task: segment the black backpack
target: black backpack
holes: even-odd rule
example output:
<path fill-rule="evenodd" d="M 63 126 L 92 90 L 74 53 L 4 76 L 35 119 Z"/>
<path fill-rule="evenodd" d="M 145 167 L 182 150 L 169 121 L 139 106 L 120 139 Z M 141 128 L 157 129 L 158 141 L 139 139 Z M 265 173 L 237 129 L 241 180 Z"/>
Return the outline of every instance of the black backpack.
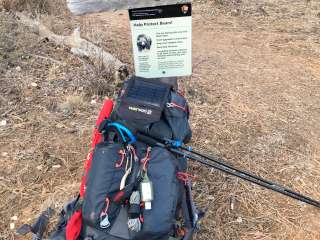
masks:
<path fill-rule="evenodd" d="M 65 206 L 60 215 L 60 220 L 50 239 L 55 240 L 65 239 L 70 240 L 82 239 L 87 240 L 123 240 L 127 239 L 138 240 L 147 240 L 191 239 L 198 225 L 198 221 L 203 215 L 195 206 L 192 199 L 191 188 L 192 177 L 187 172 L 187 159 L 176 156 L 167 149 L 160 147 L 151 147 L 135 138 L 135 134 L 139 132 L 161 139 L 173 140 L 177 142 L 188 142 L 191 138 L 191 132 L 188 121 L 189 115 L 189 109 L 186 100 L 169 85 L 160 82 L 154 79 L 152 81 L 132 76 L 125 84 L 119 95 L 116 106 L 112 109 L 112 103 L 106 102 L 99 116 L 94 134 L 93 145 L 93 151 L 89 154 L 79 196 Z"/>

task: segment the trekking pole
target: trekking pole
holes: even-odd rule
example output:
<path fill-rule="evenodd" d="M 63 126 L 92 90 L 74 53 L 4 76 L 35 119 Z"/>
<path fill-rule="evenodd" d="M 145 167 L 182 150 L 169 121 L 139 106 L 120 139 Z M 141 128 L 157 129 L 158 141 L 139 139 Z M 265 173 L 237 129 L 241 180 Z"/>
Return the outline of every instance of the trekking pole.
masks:
<path fill-rule="evenodd" d="M 247 181 L 266 188 L 290 197 L 303 202 L 314 206 L 320 208 L 320 202 L 311 198 L 298 193 L 291 190 L 279 184 L 264 179 L 260 177 L 242 170 L 238 169 L 223 162 L 222 162 L 220 158 L 206 155 L 193 150 L 190 148 L 182 145 L 177 147 L 171 147 L 170 145 L 162 143 L 151 137 L 138 133 L 137 138 L 141 141 L 151 146 L 156 146 L 166 148 L 173 153 L 182 156 L 200 163 L 206 166 L 214 168 L 223 172 L 240 178 Z M 184 151 L 179 150 L 179 148 L 183 149 Z"/>
<path fill-rule="evenodd" d="M 280 185 L 276 183 L 274 183 L 266 179 L 262 178 L 244 170 L 242 170 L 233 166 L 229 165 L 224 162 L 224 160 L 217 156 L 213 155 L 209 155 L 196 151 L 189 147 L 185 146 L 181 146 L 182 149 L 191 153 L 199 156 L 209 161 L 214 162 L 220 165 L 228 168 L 236 172 L 247 175 L 249 177 L 256 180 L 256 181 L 260 181 L 263 182 L 268 185 L 275 186 L 282 189 L 287 192 L 295 195 L 298 197 L 307 199 L 310 201 L 314 201 L 318 204 L 317 207 L 319 207 L 319 202 L 312 199 L 308 197 L 293 191 Z"/>

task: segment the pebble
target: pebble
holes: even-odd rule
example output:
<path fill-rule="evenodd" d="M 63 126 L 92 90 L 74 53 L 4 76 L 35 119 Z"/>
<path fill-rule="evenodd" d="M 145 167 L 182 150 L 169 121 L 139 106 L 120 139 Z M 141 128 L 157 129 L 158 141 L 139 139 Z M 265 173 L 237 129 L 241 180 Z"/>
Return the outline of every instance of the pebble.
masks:
<path fill-rule="evenodd" d="M 16 216 L 12 216 L 11 219 L 13 221 L 17 221 L 18 219 L 19 218 L 15 215 Z"/>
<path fill-rule="evenodd" d="M 34 82 L 32 82 L 31 85 L 33 87 L 38 87 L 38 84 Z"/>
<path fill-rule="evenodd" d="M 60 129 L 64 128 L 64 125 L 60 123 L 58 123 L 57 122 L 56 127 Z"/>
<path fill-rule="evenodd" d="M 43 167 L 40 165 L 35 168 L 38 170 L 42 170 Z"/>
<path fill-rule="evenodd" d="M 15 228 L 15 223 L 10 223 L 10 230 L 14 230 Z"/>
<path fill-rule="evenodd" d="M 61 165 L 53 165 L 52 167 L 53 169 L 57 169 L 61 168 Z"/>
<path fill-rule="evenodd" d="M 235 206 L 234 207 L 235 203 L 235 197 L 233 196 L 231 196 L 230 201 L 230 207 L 232 211 L 234 210 Z"/>
<path fill-rule="evenodd" d="M 75 128 L 71 128 L 67 130 L 66 131 L 66 132 L 71 134 L 76 133 L 79 131 Z"/>
<path fill-rule="evenodd" d="M 243 221 L 242 217 L 238 217 L 236 220 L 237 223 L 242 223 Z"/>
<path fill-rule="evenodd" d="M 16 69 L 16 71 L 20 72 L 22 70 L 20 66 L 18 66 L 14 69 Z"/>
<path fill-rule="evenodd" d="M 4 157 L 8 156 L 8 152 L 3 152 L 2 151 L 1 156 Z"/>
<path fill-rule="evenodd" d="M 91 99 L 91 104 L 96 104 L 97 102 L 94 98 L 92 101 Z"/>
<path fill-rule="evenodd" d="M 7 120 L 3 120 L 0 122 L 0 126 L 6 126 L 7 124 Z"/>

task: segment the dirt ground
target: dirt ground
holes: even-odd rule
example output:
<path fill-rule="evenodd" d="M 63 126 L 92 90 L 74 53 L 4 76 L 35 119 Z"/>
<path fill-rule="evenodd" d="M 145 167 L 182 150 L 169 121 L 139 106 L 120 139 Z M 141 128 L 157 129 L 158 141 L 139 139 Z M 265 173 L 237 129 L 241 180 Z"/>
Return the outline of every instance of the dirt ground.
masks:
<path fill-rule="evenodd" d="M 204 151 L 214 153 L 225 158 L 227 162 L 283 184 L 301 193 L 320 200 L 320 2 L 316 0 L 263 0 L 257 1 L 243 0 L 198 1 L 194 3 L 193 30 L 193 76 L 180 79 L 180 85 L 191 105 L 191 123 L 194 134 L 192 145 Z M 29 222 L 47 206 L 52 206 L 59 211 L 63 203 L 77 194 L 84 161 L 89 148 L 91 134 L 97 114 L 104 98 L 112 98 L 120 85 L 113 81 L 108 72 L 93 65 L 90 61 L 73 56 L 68 50 L 41 39 L 17 23 L 13 14 L 0 10 L 0 194 L 0 239 L 24 239 L 16 236 L 10 226 L 15 228 L 24 223 Z M 208 209 L 200 230 L 194 239 L 242 239 L 265 240 L 274 239 L 315 240 L 320 239 L 320 211 L 315 208 L 215 171 L 191 164 L 190 169 L 198 178 L 194 186 L 196 200 L 199 206 Z M 130 33 L 127 13 L 122 11 L 80 17 L 60 16 L 43 16 L 43 22 L 59 34 L 69 34 L 76 25 L 81 25 L 84 36 L 107 49 L 132 68 Z"/>

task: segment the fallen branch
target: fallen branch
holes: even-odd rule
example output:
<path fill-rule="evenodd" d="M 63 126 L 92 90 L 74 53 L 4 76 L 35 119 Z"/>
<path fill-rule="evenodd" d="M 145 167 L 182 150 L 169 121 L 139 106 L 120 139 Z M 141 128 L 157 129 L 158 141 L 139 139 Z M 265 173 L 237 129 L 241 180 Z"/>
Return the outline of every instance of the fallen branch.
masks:
<path fill-rule="evenodd" d="M 42 38 L 46 38 L 51 41 L 58 45 L 62 45 L 70 48 L 72 53 L 78 56 L 85 57 L 89 58 L 93 62 L 101 64 L 107 69 L 113 70 L 117 77 L 121 79 L 125 78 L 128 74 L 127 68 L 126 64 L 123 63 L 112 55 L 89 41 L 85 39 L 80 37 L 80 28 L 75 29 L 72 35 L 68 36 L 57 35 L 51 31 L 45 26 L 38 21 L 30 18 L 20 13 L 16 13 L 21 23 L 30 28 L 37 34 Z"/>

